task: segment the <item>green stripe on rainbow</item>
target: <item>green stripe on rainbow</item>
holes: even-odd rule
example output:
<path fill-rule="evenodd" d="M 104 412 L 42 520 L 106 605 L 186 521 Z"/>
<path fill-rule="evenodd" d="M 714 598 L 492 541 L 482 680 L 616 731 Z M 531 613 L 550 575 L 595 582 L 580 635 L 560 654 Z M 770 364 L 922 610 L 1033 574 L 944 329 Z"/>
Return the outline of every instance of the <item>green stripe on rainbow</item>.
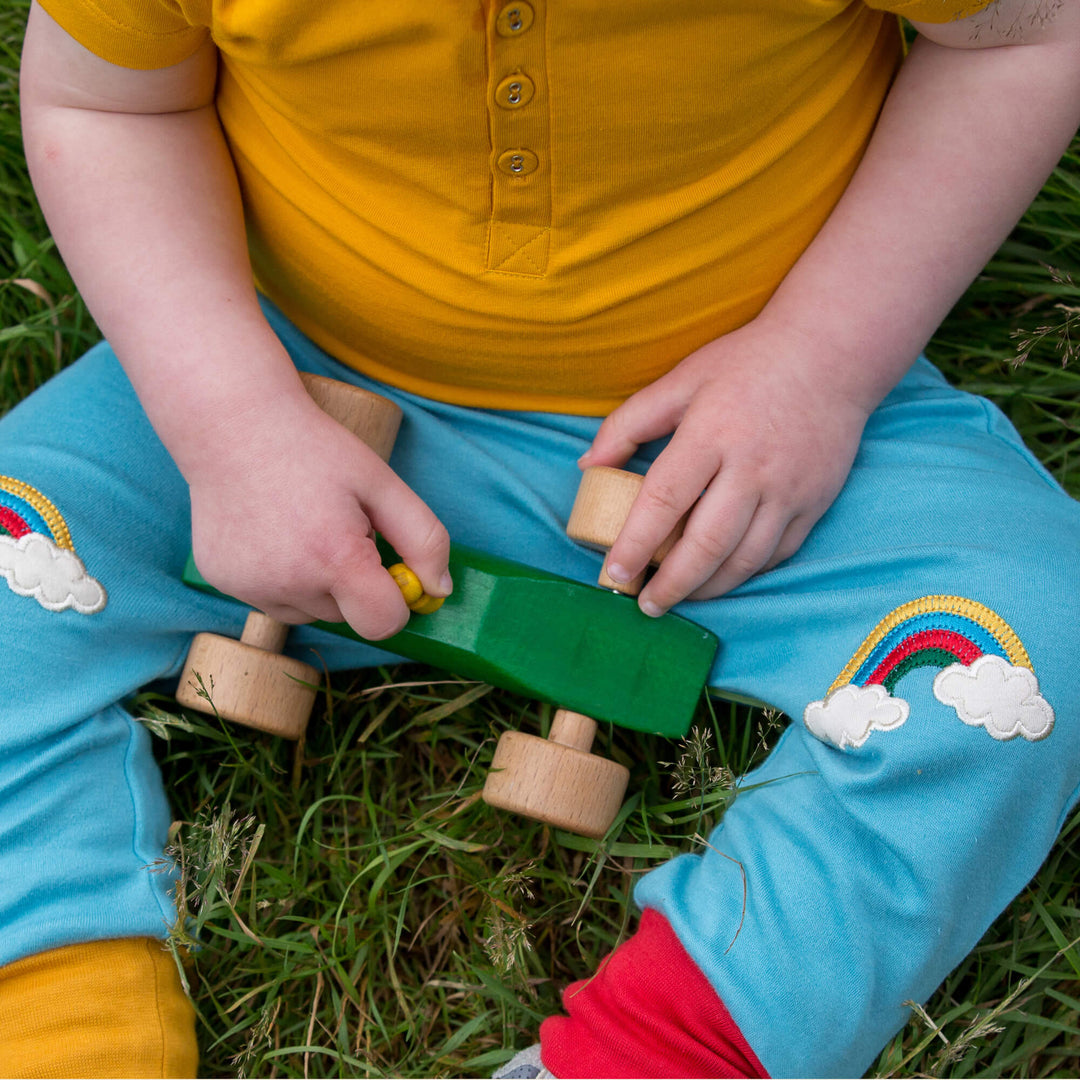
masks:
<path fill-rule="evenodd" d="M 67 524 L 55 505 L 38 490 L 20 480 L 0 475 L 0 503 L 10 511 L 5 516 L 6 525 L 2 531 L 13 534 L 18 528 L 17 521 L 35 531 L 40 531 L 35 526 L 44 525 L 57 548 L 74 550 Z"/>
<path fill-rule="evenodd" d="M 902 675 L 914 667 L 928 665 L 940 666 L 952 662 L 969 664 L 983 654 L 996 654 L 1016 666 L 1032 669 L 1030 658 L 1016 634 L 1000 616 L 980 603 L 959 596 L 933 595 L 914 600 L 899 607 L 884 618 L 864 641 L 829 689 L 829 694 L 850 682 L 859 685 L 880 683 L 890 691 Z"/>

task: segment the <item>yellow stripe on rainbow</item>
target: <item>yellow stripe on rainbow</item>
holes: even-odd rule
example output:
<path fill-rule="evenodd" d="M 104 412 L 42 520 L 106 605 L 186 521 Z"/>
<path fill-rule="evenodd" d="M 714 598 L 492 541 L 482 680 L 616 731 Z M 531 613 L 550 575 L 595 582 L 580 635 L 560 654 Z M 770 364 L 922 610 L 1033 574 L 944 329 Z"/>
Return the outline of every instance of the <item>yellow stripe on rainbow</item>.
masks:
<path fill-rule="evenodd" d="M 0 490 L 26 502 L 47 524 L 52 534 L 52 538 L 57 547 L 73 550 L 69 529 L 63 517 L 52 502 L 36 489 L 22 481 L 11 477 L 0 475 Z"/>

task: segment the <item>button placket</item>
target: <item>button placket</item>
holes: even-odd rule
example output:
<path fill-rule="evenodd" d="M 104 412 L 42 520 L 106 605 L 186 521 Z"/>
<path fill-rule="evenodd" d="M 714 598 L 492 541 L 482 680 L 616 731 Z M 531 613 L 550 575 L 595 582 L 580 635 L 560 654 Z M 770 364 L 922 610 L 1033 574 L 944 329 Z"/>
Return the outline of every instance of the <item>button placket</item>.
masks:
<path fill-rule="evenodd" d="M 549 155 L 550 141 L 544 27 L 544 0 L 527 3 L 508 3 L 492 10 L 488 25 L 488 51 L 489 67 L 488 110 L 492 149 L 492 211 L 488 232 L 487 270 L 538 276 L 547 270 L 551 208 Z"/>

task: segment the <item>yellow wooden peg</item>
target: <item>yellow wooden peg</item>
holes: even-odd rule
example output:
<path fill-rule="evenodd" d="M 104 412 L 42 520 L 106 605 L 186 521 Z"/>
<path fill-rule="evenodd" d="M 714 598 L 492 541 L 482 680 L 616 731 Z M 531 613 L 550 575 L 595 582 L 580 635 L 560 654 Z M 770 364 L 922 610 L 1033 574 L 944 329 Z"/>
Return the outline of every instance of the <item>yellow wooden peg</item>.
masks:
<path fill-rule="evenodd" d="M 444 598 L 432 597 L 424 592 L 422 585 L 414 572 L 402 562 L 389 566 L 388 571 L 394 579 L 400 589 L 406 604 L 411 611 L 421 614 L 429 614 L 439 609 L 444 602 Z"/>

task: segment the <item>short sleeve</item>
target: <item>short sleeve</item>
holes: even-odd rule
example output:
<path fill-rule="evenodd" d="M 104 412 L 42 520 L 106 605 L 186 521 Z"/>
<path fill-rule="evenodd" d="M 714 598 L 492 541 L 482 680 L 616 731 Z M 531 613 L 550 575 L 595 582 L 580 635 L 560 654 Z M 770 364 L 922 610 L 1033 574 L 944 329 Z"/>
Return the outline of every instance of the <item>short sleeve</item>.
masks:
<path fill-rule="evenodd" d="M 122 67 L 145 70 L 164 68 L 179 63 L 196 52 L 209 36 L 209 0 L 62 0 L 39 0 L 40 5 L 65 31 L 86 48 L 108 62 Z"/>
<path fill-rule="evenodd" d="M 913 21 L 931 23 L 948 23 L 970 17 L 989 7 L 994 0 L 863 0 L 868 7 L 893 13 Z"/>

